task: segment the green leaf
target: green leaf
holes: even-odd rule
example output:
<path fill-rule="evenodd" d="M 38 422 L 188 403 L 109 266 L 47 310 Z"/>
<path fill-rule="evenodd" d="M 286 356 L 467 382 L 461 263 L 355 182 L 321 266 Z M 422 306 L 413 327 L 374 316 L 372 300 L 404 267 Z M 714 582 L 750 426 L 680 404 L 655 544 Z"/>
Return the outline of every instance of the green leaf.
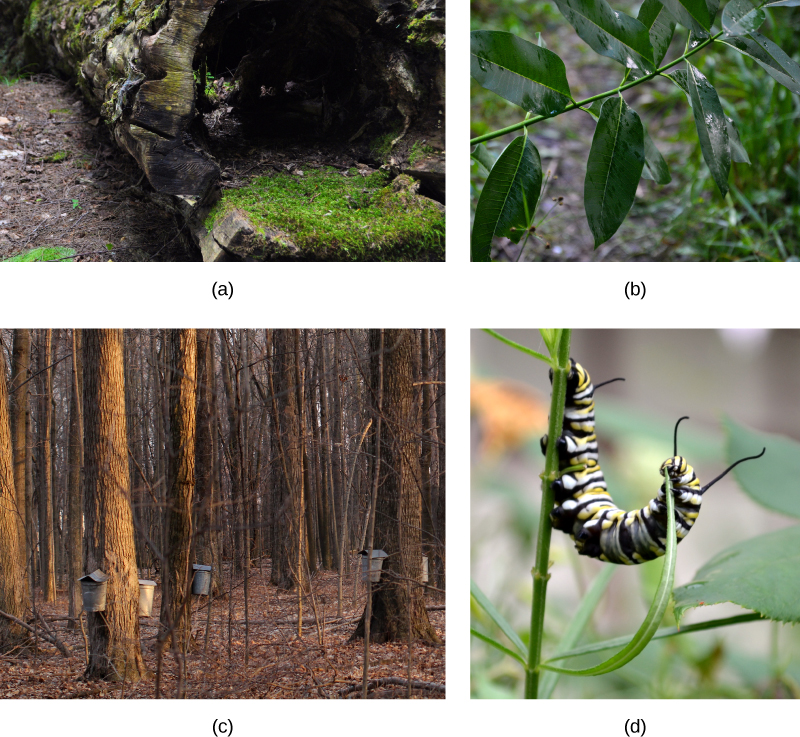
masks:
<path fill-rule="evenodd" d="M 505 337 L 496 331 L 489 329 L 483 329 L 483 331 L 507 345 L 542 361 L 552 366 L 553 364 L 552 360 L 546 356 L 511 340 Z M 559 334 L 555 337 L 560 338 L 561 330 L 560 329 L 553 331 L 549 331 Z M 550 344 L 547 337 L 544 339 L 550 350 Z"/>
<path fill-rule="evenodd" d="M 689 608 L 730 602 L 756 612 L 767 618 L 784 622 L 800 622 L 800 554 L 800 524 L 788 528 L 749 539 L 727 549 L 702 566 L 691 583 L 674 589 L 674 615 L 679 622 Z"/>
<path fill-rule="evenodd" d="M 681 25 L 702 37 L 707 37 L 718 8 L 718 0 L 708 3 L 704 0 L 662 0 L 663 4 Z"/>
<path fill-rule="evenodd" d="M 538 32 L 534 35 L 536 35 L 536 44 L 542 48 L 546 49 L 547 45 L 542 34 Z"/>
<path fill-rule="evenodd" d="M 657 0 L 645 0 L 638 13 L 638 20 L 649 30 L 649 38 L 654 52 L 653 57 L 656 66 L 660 65 L 669 47 L 674 34 L 676 21 L 662 3 Z"/>
<path fill-rule="evenodd" d="M 484 144 L 478 144 L 471 153 L 471 158 L 475 160 L 479 165 L 484 176 L 488 176 L 496 161 L 497 157 L 492 154 Z"/>
<path fill-rule="evenodd" d="M 727 416 L 722 418 L 726 438 L 726 456 L 730 464 L 741 458 L 757 454 L 765 446 L 767 450 L 765 456 L 759 460 L 741 464 L 734 469 L 733 473 L 742 489 L 758 504 L 780 513 L 800 518 L 800 489 L 797 484 L 800 477 L 800 443 L 789 438 L 756 431 L 738 424 Z"/>
<path fill-rule="evenodd" d="M 620 668 L 635 658 L 647 645 L 657 630 L 666 610 L 673 585 L 677 552 L 677 543 L 674 508 L 675 504 L 668 474 L 665 478 L 665 497 L 667 512 L 666 550 L 659 585 L 647 615 L 639 629 L 627 645 L 612 657 L 600 664 L 591 668 L 575 670 L 561 668 L 544 663 L 540 664 L 540 668 L 576 676 L 590 676 L 608 673 Z"/>
<path fill-rule="evenodd" d="M 584 199 L 587 218 L 595 240 L 595 248 L 613 236 L 625 218 L 634 201 L 637 187 L 644 165 L 644 135 L 642 123 L 637 113 L 629 107 L 621 96 L 607 98 L 603 105 L 588 158 L 584 192 Z"/>
<path fill-rule="evenodd" d="M 642 173 L 643 178 L 650 179 L 661 185 L 667 184 L 671 182 L 671 176 L 666 162 L 649 135 L 646 128 L 643 128 L 644 136 L 644 146 L 645 164 Z"/>
<path fill-rule="evenodd" d="M 606 0 L 556 0 L 559 9 L 581 38 L 598 54 L 614 59 L 629 68 L 639 68 L 646 72 L 654 72 L 653 53 L 647 28 L 638 20 L 618 11 L 613 10 Z"/>
<path fill-rule="evenodd" d="M 795 7 L 800 6 L 800 0 L 777 0 L 779 1 L 766 3 L 763 7 L 773 7 L 782 6 Z"/>
<path fill-rule="evenodd" d="M 745 614 L 732 617 L 707 621 L 683 627 L 667 627 L 659 629 L 651 640 L 663 639 L 685 634 L 755 621 L 763 618 L 758 614 Z M 549 662 L 562 659 L 582 656 L 611 649 L 615 649 L 624 645 L 628 642 L 628 637 L 624 636 L 583 646 L 562 652 L 556 657 L 551 658 Z"/>
<path fill-rule="evenodd" d="M 602 106 L 605 100 L 594 100 L 590 105 L 580 108 L 591 115 L 595 120 L 599 119 Z"/>
<path fill-rule="evenodd" d="M 472 635 L 492 646 L 516 660 L 524 667 L 526 666 L 526 662 L 515 652 L 504 646 L 495 640 L 485 635 L 472 627 L 470 631 Z"/>
<path fill-rule="evenodd" d="M 723 9 L 722 20 L 722 25 L 726 35 L 731 36 L 737 36 L 744 35 L 757 30 L 765 22 L 766 14 L 763 9 L 754 7 L 748 0 L 730 0 Z"/>
<path fill-rule="evenodd" d="M 796 94 L 800 94 L 800 66 L 785 52 L 773 42 L 758 32 L 752 32 L 748 36 L 722 37 L 718 39 L 753 59 L 766 70 L 769 75 Z"/>
<path fill-rule="evenodd" d="M 726 115 L 727 128 L 728 132 L 728 138 L 733 161 L 737 162 L 750 164 L 749 157 L 741 142 L 738 129 L 733 119 Z"/>
<path fill-rule="evenodd" d="M 508 32 L 492 31 L 472 31 L 471 36 L 471 74 L 479 84 L 524 109 L 540 115 L 553 115 L 563 110 L 572 100 L 563 61 L 555 54 Z"/>
<path fill-rule="evenodd" d="M 490 257 L 491 242 L 493 235 L 506 236 L 516 243 L 530 223 L 536 209 L 541 189 L 542 177 L 540 157 L 535 147 L 525 134 L 517 137 L 507 146 L 494 165 L 486 181 L 477 204 L 472 232 L 472 261 L 488 261 Z"/>
<path fill-rule="evenodd" d="M 490 601 L 475 582 L 471 580 L 471 595 L 478 606 L 480 606 L 499 628 L 509 639 L 523 656 L 525 662 L 527 662 L 527 650 L 521 639 L 503 616 L 499 612 Z"/>
<path fill-rule="evenodd" d="M 80 204 L 78 199 L 73 198 L 72 201 L 72 208 L 75 209 L 80 207 Z"/>
<path fill-rule="evenodd" d="M 551 660 L 557 659 L 560 653 L 564 653 L 574 647 L 589 622 L 609 584 L 611 578 L 617 570 L 616 566 L 610 565 L 603 568 L 593 581 L 591 586 L 581 601 L 575 614 L 566 631 L 562 637 Z M 543 699 L 550 698 L 560 676 L 557 672 L 549 671 L 540 679 L 538 698 Z"/>
<path fill-rule="evenodd" d="M 731 162 L 727 123 L 717 92 L 697 68 L 687 61 L 687 82 L 696 126 L 703 156 L 715 181 L 723 196 L 728 192 L 728 178 Z"/>

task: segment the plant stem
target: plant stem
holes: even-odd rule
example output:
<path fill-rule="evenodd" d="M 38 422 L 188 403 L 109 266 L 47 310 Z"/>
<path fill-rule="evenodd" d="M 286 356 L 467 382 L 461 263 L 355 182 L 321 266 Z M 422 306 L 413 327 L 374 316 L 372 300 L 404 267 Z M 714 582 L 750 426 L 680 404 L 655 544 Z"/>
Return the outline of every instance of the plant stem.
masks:
<path fill-rule="evenodd" d="M 722 35 L 724 31 L 720 31 L 697 45 L 695 48 L 649 74 L 635 80 L 626 83 L 606 92 L 595 95 L 578 102 L 573 102 L 560 111 L 550 115 L 539 115 L 531 117 L 507 127 L 471 139 L 470 146 L 475 145 L 504 135 L 528 126 L 556 116 L 574 109 L 581 108 L 593 102 L 622 92 L 655 77 L 684 60 L 695 54 L 713 42 Z"/>
<path fill-rule="evenodd" d="M 552 529 L 549 516 L 554 504 L 554 496 L 551 484 L 558 472 L 558 455 L 555 441 L 561 434 L 566 397 L 568 376 L 570 364 L 569 360 L 571 331 L 566 329 L 562 333 L 553 369 L 552 390 L 545 469 L 542 480 L 542 499 L 536 549 L 536 557 L 533 572 L 533 592 L 529 652 L 525 686 L 525 698 L 537 698 L 538 694 L 542 642 L 543 637 L 546 591 L 549 574 L 549 555 Z"/>

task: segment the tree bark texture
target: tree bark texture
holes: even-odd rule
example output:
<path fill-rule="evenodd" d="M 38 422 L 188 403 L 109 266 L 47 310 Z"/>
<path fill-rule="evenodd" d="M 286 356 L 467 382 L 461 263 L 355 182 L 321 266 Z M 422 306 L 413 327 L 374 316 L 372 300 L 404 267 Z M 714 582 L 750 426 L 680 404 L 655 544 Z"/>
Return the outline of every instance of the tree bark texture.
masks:
<path fill-rule="evenodd" d="M 39 365 L 41 384 L 39 435 L 39 469 L 40 473 L 39 500 L 40 580 L 44 602 L 54 602 L 56 597 L 54 535 L 53 516 L 53 499 L 51 453 L 52 399 L 52 371 L 50 367 L 51 359 L 52 329 L 40 330 Z"/>
<path fill-rule="evenodd" d="M 14 475 L 17 504 L 17 521 L 20 540 L 19 549 L 22 565 L 25 566 L 28 546 L 26 542 L 26 480 L 27 412 L 30 389 L 28 381 L 30 374 L 30 331 L 26 329 L 14 329 L 11 374 L 11 415 L 14 462 Z"/>
<path fill-rule="evenodd" d="M 81 607 L 81 594 L 78 580 L 82 575 L 83 557 L 82 553 L 83 525 L 82 473 L 83 461 L 83 421 L 81 395 L 83 378 L 82 361 L 82 331 L 74 328 L 72 344 L 72 388 L 70 404 L 69 447 L 68 512 L 67 518 L 68 522 L 69 606 L 69 616 L 75 618 L 80 617 Z M 71 628 L 76 628 L 75 622 L 70 622 Z"/>
<path fill-rule="evenodd" d="M 98 568 L 109 576 L 105 611 L 87 614 L 90 650 L 86 677 L 118 681 L 137 682 L 146 674 L 140 646 L 138 612 L 139 592 L 128 471 L 122 330 L 85 330 L 84 337 L 85 504 L 86 542 L 86 565 L 88 573 Z"/>
<path fill-rule="evenodd" d="M 185 653 L 188 641 L 191 618 L 191 567 L 190 554 L 192 538 L 192 505 L 195 481 L 195 469 L 197 349 L 195 329 L 170 330 L 172 376 L 170 386 L 170 481 L 167 502 L 167 574 L 163 578 L 164 589 L 162 602 L 161 621 L 164 642 L 174 641 L 175 648 Z"/>
<path fill-rule="evenodd" d="M 418 583 L 422 574 L 420 465 L 418 438 L 416 432 L 418 411 L 413 384 L 414 336 L 409 330 L 384 330 L 383 400 L 380 450 L 381 477 L 376 506 L 374 547 L 387 553 L 380 582 L 373 586 L 372 613 L 370 628 L 371 641 L 378 643 L 411 638 L 436 643 L 440 641 L 429 620 L 424 602 L 423 589 Z M 370 355 L 375 366 L 380 344 L 380 330 L 370 330 Z M 364 615 L 352 637 L 356 638 L 364 636 Z M 377 397 L 377 371 L 372 371 L 372 396 Z"/>
<path fill-rule="evenodd" d="M 28 606 L 28 599 L 26 590 L 24 558 L 20 551 L 19 519 L 20 513 L 15 489 L 14 466 L 5 361 L 0 363 L 0 609 L 11 615 L 23 620 Z M 3 618 L 0 622 L 0 652 L 6 652 L 24 643 L 28 638 L 28 633 L 20 626 Z"/>

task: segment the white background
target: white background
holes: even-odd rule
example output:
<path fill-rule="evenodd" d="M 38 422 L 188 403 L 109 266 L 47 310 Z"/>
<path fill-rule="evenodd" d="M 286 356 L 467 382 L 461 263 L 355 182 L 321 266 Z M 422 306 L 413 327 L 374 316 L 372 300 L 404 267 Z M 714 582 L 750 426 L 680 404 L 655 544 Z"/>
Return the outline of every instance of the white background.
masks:
<path fill-rule="evenodd" d="M 532 327 L 797 327 L 798 273 L 793 265 L 739 264 L 530 264 L 513 266 L 469 264 L 468 69 L 468 2 L 450 0 L 448 23 L 448 235 L 448 264 L 80 264 L 0 264 L 0 311 L 6 327 L 90 328 L 201 327 L 426 327 L 447 327 L 448 492 L 447 701 L 370 701 L 354 707 L 344 702 L 306 702 L 299 711 L 295 702 L 136 702 L 130 701 L 0 702 L 0 735 L 81 735 L 102 732 L 116 736 L 173 733 L 209 736 L 213 719 L 233 719 L 235 736 L 272 733 L 392 736 L 424 731 L 440 735 L 490 733 L 623 735 L 625 719 L 644 718 L 648 735 L 699 734 L 751 735 L 777 728 L 800 733 L 800 707 L 797 702 L 690 702 L 614 701 L 583 703 L 469 702 L 469 537 L 469 328 Z M 233 281 L 234 297 L 230 302 L 214 301 L 210 290 L 214 281 Z M 647 283 L 645 301 L 627 301 L 622 293 L 627 280 Z"/>

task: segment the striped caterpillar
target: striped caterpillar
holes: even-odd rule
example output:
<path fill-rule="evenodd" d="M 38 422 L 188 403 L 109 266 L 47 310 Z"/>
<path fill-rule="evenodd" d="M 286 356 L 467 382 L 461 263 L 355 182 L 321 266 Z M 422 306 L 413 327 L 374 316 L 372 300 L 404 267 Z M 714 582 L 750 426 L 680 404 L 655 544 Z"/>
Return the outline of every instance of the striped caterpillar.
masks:
<path fill-rule="evenodd" d="M 582 465 L 583 469 L 564 473 L 550 485 L 554 492 L 556 505 L 549 517 L 554 528 L 570 534 L 579 554 L 613 563 L 630 565 L 648 561 L 664 555 L 667 523 L 664 483 L 660 488 L 656 497 L 641 509 L 626 512 L 615 505 L 608 491 L 599 462 L 595 428 L 593 393 L 595 388 L 587 371 L 571 358 L 565 410 L 561 436 L 556 441 L 560 471 Z M 669 475 L 675 502 L 675 518 L 678 543 L 688 534 L 699 514 L 703 493 L 740 463 L 764 456 L 765 449 L 758 455 L 740 459 L 702 488 L 694 470 L 685 459 L 677 454 L 677 429 L 683 417 L 675 425 L 674 455 L 660 466 L 661 476 Z M 546 453 L 548 438 L 546 434 L 541 440 L 542 451 Z M 613 379 L 597 385 L 598 387 L 620 379 Z"/>

